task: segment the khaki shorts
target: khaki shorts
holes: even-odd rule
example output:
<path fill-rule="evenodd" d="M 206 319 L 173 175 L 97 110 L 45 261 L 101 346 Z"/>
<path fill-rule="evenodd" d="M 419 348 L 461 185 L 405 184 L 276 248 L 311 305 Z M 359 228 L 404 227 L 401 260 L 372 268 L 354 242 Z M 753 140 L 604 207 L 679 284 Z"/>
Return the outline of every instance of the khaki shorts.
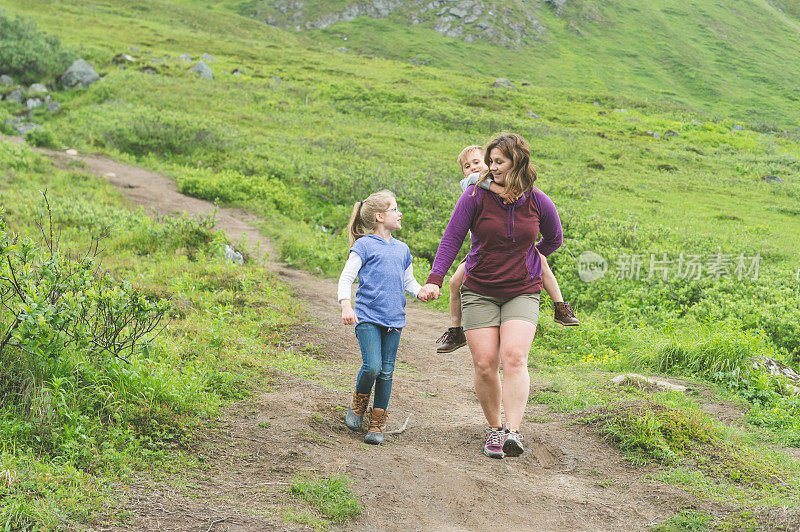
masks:
<path fill-rule="evenodd" d="M 510 299 L 485 296 L 462 286 L 461 290 L 462 326 L 466 330 L 489 327 L 497 327 L 508 320 L 521 320 L 536 324 L 539 316 L 540 293 L 523 294 Z"/>

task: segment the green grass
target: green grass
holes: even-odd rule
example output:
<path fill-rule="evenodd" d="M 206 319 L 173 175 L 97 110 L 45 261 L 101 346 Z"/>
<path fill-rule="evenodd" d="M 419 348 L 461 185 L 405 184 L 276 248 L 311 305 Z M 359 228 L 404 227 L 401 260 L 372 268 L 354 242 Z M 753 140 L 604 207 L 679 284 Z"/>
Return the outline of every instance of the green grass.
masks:
<path fill-rule="evenodd" d="M 363 510 L 354 496 L 350 488 L 350 480 L 344 475 L 336 474 L 328 477 L 313 475 L 297 479 L 290 487 L 290 493 L 308 502 L 318 511 L 333 522 L 342 522 L 359 515 Z"/>

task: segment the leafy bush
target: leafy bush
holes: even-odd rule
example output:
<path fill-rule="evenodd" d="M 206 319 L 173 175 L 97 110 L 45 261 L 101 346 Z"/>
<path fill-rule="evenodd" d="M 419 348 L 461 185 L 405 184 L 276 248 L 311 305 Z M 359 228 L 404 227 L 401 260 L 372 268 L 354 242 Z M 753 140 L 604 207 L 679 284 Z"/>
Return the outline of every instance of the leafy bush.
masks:
<path fill-rule="evenodd" d="M 31 19 L 17 17 L 12 19 L 4 9 L 0 8 L 0 72 L 11 75 L 17 82 L 27 84 L 39 81 L 62 73 L 76 57 L 74 53 L 62 46 L 58 37 L 54 35 L 48 35 L 38 30 L 36 23 Z"/>
<path fill-rule="evenodd" d="M 188 114 L 152 108 L 124 106 L 118 109 L 99 124 L 99 133 L 105 144 L 120 151 L 141 157 L 151 154 L 161 156 L 187 156 L 197 153 L 202 153 L 204 157 L 223 152 L 228 147 L 229 141 L 228 135 L 220 124 Z"/>
<path fill-rule="evenodd" d="M 37 129 L 29 132 L 25 137 L 26 141 L 35 146 L 53 149 L 57 149 L 57 142 L 55 137 L 51 131 L 43 129 Z"/>

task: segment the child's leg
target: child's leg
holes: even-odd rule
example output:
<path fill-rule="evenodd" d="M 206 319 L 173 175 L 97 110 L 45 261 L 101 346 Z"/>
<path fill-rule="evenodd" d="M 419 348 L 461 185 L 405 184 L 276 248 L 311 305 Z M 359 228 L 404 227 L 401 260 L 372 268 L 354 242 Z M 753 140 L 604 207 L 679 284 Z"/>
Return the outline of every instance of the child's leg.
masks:
<path fill-rule="evenodd" d="M 375 382 L 375 392 L 373 408 L 387 409 L 391 393 L 393 373 L 395 361 L 401 334 L 401 329 L 388 328 L 386 329 L 381 327 L 381 368 Z"/>
<path fill-rule="evenodd" d="M 381 333 L 380 329 L 377 325 L 370 323 L 360 323 L 356 326 L 355 331 L 361 351 L 363 363 L 358 375 L 356 385 L 356 392 L 362 394 L 369 396 L 376 379 L 381 370 L 382 362 L 381 343 Z"/>
<path fill-rule="evenodd" d="M 460 287 L 462 286 L 465 270 L 465 264 L 461 263 L 453 275 L 450 280 L 450 297 L 449 304 L 450 308 L 451 326 L 454 327 L 460 327 L 462 318 L 461 307 Z"/>
<path fill-rule="evenodd" d="M 564 301 L 557 281 L 544 256 L 539 254 L 541 263 L 542 273 L 543 287 L 554 303 L 559 303 Z"/>

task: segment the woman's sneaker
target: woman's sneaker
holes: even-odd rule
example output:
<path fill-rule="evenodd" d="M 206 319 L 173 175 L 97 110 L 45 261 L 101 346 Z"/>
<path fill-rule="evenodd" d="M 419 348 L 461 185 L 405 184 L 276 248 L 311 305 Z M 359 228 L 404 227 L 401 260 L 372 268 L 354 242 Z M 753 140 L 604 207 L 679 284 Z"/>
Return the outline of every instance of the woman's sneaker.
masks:
<path fill-rule="evenodd" d="M 484 449 L 484 454 L 489 457 L 501 459 L 504 457 L 503 444 L 505 435 L 500 428 L 490 427 L 487 431 L 487 437 Z"/>
<path fill-rule="evenodd" d="M 512 457 L 516 457 L 520 455 L 525 451 L 522 442 L 523 436 L 515 430 L 507 430 L 504 435 L 502 450 L 506 456 Z"/>
<path fill-rule="evenodd" d="M 467 342 L 463 327 L 450 327 L 439 339 L 437 342 L 443 344 L 436 348 L 438 353 L 448 353 L 456 350 L 466 345 Z"/>

